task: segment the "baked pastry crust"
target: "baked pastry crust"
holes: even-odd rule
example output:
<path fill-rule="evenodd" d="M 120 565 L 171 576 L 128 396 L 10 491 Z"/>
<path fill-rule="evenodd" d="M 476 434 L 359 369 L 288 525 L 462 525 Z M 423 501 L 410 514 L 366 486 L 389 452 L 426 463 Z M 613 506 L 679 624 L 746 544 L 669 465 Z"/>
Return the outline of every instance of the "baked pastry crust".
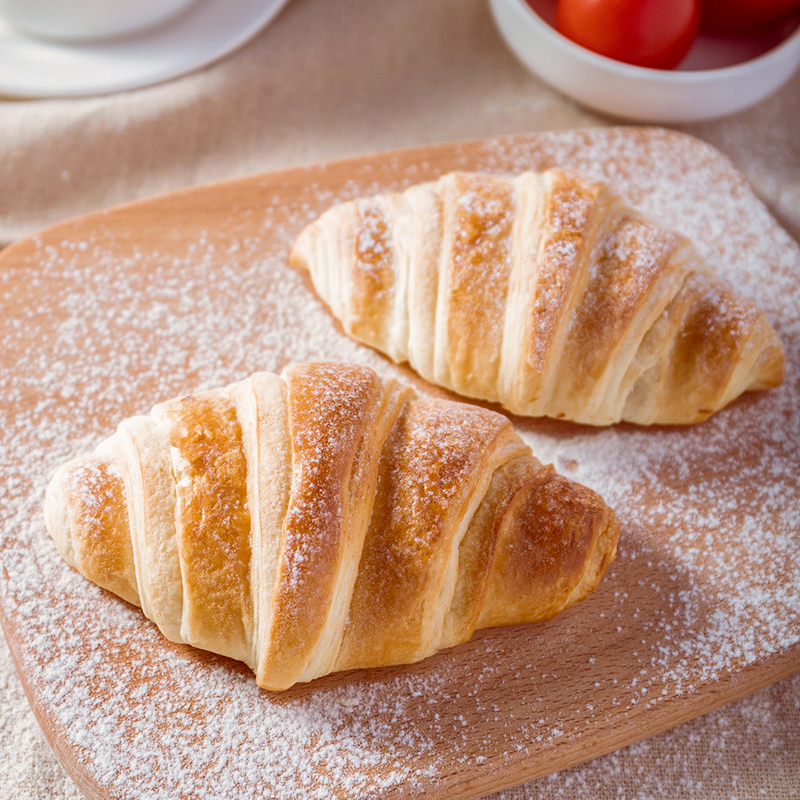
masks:
<path fill-rule="evenodd" d="M 607 425 L 624 420 L 640 424 L 684 424 L 702 421 L 746 391 L 777 387 L 784 380 L 784 351 L 763 310 L 726 287 L 697 252 L 690 241 L 643 218 L 605 185 L 564 169 L 526 173 L 513 178 L 459 171 L 402 192 L 360 199 L 332 207 L 301 233 L 290 254 L 291 265 L 308 270 L 317 291 L 349 334 L 401 363 L 407 362 L 424 378 L 462 395 L 497 402 L 518 415 L 562 418 L 593 425 Z"/>
<path fill-rule="evenodd" d="M 339 670 L 413 662 L 468 639 L 477 628 L 547 619 L 591 594 L 615 554 L 620 528 L 615 516 L 596 493 L 561 476 L 535 458 L 504 415 L 471 405 L 417 396 L 411 389 L 353 364 L 319 363 L 289 366 L 280 376 L 261 372 L 228 387 L 179 398 L 157 405 L 150 415 L 127 419 L 94 453 L 62 465 L 46 489 L 45 523 L 63 558 L 92 581 L 139 606 L 168 638 L 247 662 L 263 688 L 280 689 Z"/>

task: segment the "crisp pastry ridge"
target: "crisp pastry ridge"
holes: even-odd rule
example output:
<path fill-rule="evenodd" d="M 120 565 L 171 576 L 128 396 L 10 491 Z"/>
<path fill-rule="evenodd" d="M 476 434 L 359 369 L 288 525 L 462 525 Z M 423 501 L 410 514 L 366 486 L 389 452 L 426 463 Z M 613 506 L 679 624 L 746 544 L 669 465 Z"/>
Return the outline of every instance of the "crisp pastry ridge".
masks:
<path fill-rule="evenodd" d="M 727 288 L 688 240 L 647 220 L 604 184 L 564 169 L 508 177 L 457 171 L 397 193 L 362 198 L 333 206 L 302 231 L 290 253 L 291 265 L 308 270 L 316 290 L 349 334 L 401 363 L 408 362 L 423 378 L 465 396 L 496 402 L 517 415 L 562 418 L 595 426 L 627 421 L 641 425 L 701 422 L 744 392 L 777 387 L 784 379 L 785 360 L 782 343 L 761 308 Z"/>
<path fill-rule="evenodd" d="M 596 493 L 540 464 L 503 415 L 473 405 L 426 397 L 361 365 L 322 362 L 289 366 L 279 375 L 261 372 L 224 388 L 181 397 L 156 405 L 150 415 L 127 418 L 93 453 L 62 465 L 45 492 L 45 524 L 63 558 L 89 579 L 141 608 L 167 638 L 247 662 L 261 687 L 277 690 L 339 670 L 409 663 L 468 639 L 479 628 L 547 619 L 591 594 L 615 554 L 619 533 L 617 517 Z"/>

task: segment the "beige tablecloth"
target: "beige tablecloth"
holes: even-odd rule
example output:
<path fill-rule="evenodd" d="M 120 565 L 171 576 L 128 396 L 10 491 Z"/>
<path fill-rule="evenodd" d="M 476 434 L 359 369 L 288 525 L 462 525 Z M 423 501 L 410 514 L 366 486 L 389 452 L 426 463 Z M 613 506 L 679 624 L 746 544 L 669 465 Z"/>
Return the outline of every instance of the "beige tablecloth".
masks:
<path fill-rule="evenodd" d="M 528 73 L 508 52 L 492 23 L 485 0 L 293 0 L 281 15 L 252 42 L 213 67 L 159 86 L 99 98 L 0 102 L 0 243 L 5 244 L 46 225 L 80 213 L 198 183 L 246 175 L 285 166 L 405 146 L 538 130 L 614 124 L 575 105 Z M 504 800 L 543 798 L 800 798 L 800 675 L 705 717 L 601 759 L 499 795 Z M 752 109 L 728 119 L 681 128 L 719 147 L 745 173 L 776 216 L 796 238 L 800 232 L 800 73 L 776 94 Z M 46 745 L 29 710 L 4 644 L 0 639 L 0 797 L 9 800 L 69 800 L 81 796 Z"/>

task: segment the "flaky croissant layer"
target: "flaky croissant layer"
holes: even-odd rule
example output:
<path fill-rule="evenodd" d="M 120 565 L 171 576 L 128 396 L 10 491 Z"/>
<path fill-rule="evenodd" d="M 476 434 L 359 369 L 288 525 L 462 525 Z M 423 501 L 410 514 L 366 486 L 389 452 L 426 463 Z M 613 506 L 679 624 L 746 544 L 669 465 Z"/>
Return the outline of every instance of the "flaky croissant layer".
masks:
<path fill-rule="evenodd" d="M 46 526 L 65 560 L 94 582 L 142 608 L 168 638 L 247 662 L 263 688 L 280 689 L 338 670 L 413 662 L 468 639 L 477 628 L 547 619 L 592 593 L 615 553 L 620 528 L 613 513 L 597 494 L 541 465 L 504 416 L 478 407 L 417 396 L 411 389 L 353 364 L 314 363 L 289 366 L 280 376 L 260 372 L 239 383 L 161 403 L 147 416 L 128 418 L 92 454 L 62 465 L 46 489 Z"/>
<path fill-rule="evenodd" d="M 407 361 L 423 378 L 467 396 L 493 401 L 520 415 L 562 418 L 593 425 L 605 425 L 624 420 L 640 424 L 681 424 L 701 421 L 747 390 L 774 388 L 783 381 L 784 355 L 780 340 L 761 309 L 728 289 L 713 273 L 689 241 L 642 218 L 605 185 L 564 170 L 553 170 L 512 178 L 474 173 L 454 173 L 396 194 L 387 194 L 335 205 L 302 232 L 291 252 L 291 264 L 309 270 L 316 289 L 349 334 L 401 363 Z"/>

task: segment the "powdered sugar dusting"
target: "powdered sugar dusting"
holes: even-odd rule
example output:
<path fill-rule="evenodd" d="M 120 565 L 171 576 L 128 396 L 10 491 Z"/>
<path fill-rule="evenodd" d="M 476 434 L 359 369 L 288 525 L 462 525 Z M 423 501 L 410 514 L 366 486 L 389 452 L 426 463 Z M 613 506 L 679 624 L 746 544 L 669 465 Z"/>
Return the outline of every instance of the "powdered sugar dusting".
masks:
<path fill-rule="evenodd" d="M 797 565 L 800 320 L 798 249 L 711 149 L 656 132 L 637 137 L 600 129 L 452 148 L 442 162 L 356 166 L 343 184 L 323 170 L 309 170 L 307 190 L 288 202 L 275 187 L 258 195 L 264 205 L 233 210 L 213 231 L 189 218 L 153 244 L 136 231 L 107 233 L 103 221 L 61 241 L 47 235 L 32 244 L 30 261 L 0 269 L 0 346 L 15 357 L 0 374 L 2 448 L 0 492 L 0 600 L 37 705 L 59 733 L 63 748 L 76 753 L 86 779 L 119 798 L 366 798 L 411 796 L 458 787 L 458 775 L 479 776 L 475 791 L 497 788 L 507 770 L 530 776 L 551 770 L 561 752 L 574 762 L 600 752 L 594 738 L 614 730 L 609 747 L 624 743 L 643 720 L 660 720 L 670 706 L 706 696 L 740 673 L 798 648 L 800 638 L 800 569 Z M 287 267 L 286 254 L 298 231 L 331 203 L 435 178 L 445 165 L 513 175 L 526 169 L 561 165 L 609 181 L 648 216 L 691 237 L 725 280 L 766 308 L 787 349 L 788 379 L 780 390 L 745 398 L 705 423 L 688 429 L 646 430 L 624 425 L 599 431 L 552 421 L 514 421 L 541 459 L 601 492 L 624 523 L 619 556 L 593 598 L 547 624 L 479 633 L 471 643 L 413 666 L 326 678 L 281 695 L 260 691 L 245 666 L 167 642 L 139 611 L 90 584 L 63 563 L 43 531 L 41 509 L 46 481 L 62 460 L 90 449 L 123 418 L 185 391 L 221 386 L 258 370 L 278 371 L 288 362 L 311 360 L 355 361 L 408 381 L 409 374 L 343 335 L 301 275 Z"/>

